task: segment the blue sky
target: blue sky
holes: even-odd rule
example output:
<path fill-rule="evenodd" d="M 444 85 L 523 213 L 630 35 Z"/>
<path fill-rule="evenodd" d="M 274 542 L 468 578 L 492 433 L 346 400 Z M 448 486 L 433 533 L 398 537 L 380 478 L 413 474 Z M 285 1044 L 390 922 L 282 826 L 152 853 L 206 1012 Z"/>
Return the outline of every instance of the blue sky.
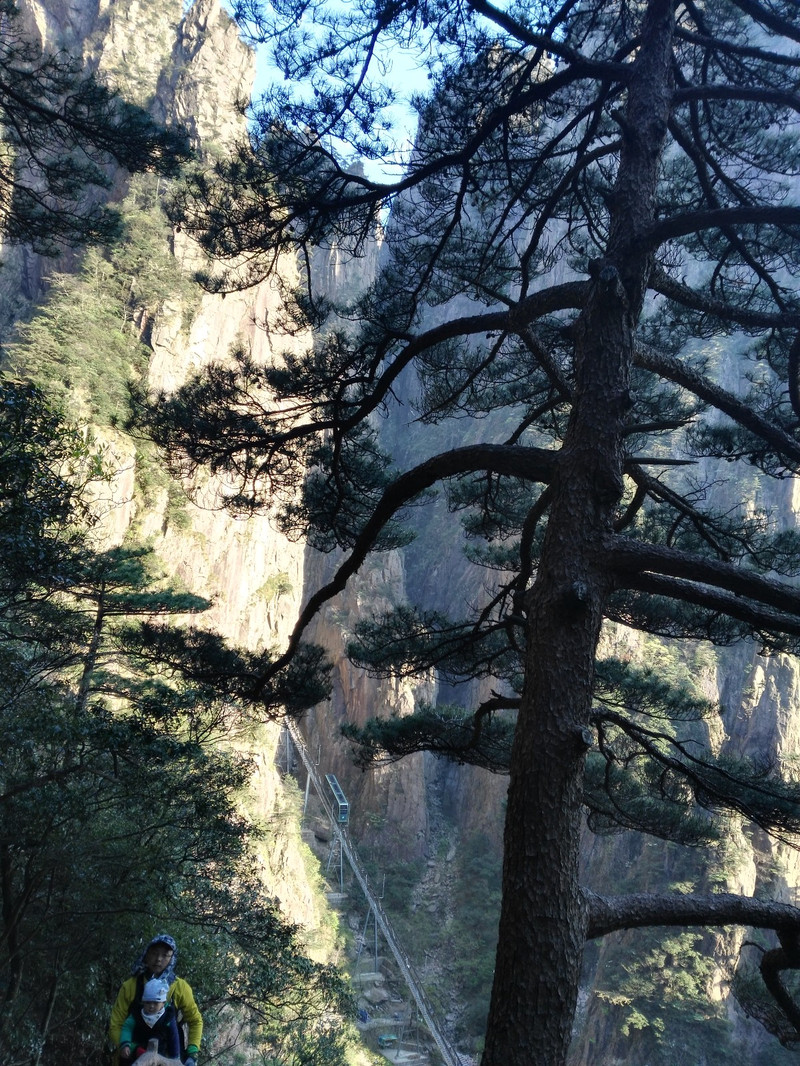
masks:
<path fill-rule="evenodd" d="M 396 94 L 397 102 L 386 110 L 392 123 L 397 150 L 394 156 L 385 162 L 364 161 L 364 169 L 368 176 L 376 180 L 397 180 L 413 147 L 418 117 L 408 103 L 411 96 L 426 91 L 427 79 L 425 71 L 419 68 L 419 58 L 410 51 L 394 45 L 390 52 L 384 49 L 375 66 L 376 71 L 380 68 L 387 82 Z M 271 61 L 268 47 L 262 46 L 257 49 L 257 74 L 254 89 L 254 98 L 264 91 L 274 80 L 283 80 Z"/>

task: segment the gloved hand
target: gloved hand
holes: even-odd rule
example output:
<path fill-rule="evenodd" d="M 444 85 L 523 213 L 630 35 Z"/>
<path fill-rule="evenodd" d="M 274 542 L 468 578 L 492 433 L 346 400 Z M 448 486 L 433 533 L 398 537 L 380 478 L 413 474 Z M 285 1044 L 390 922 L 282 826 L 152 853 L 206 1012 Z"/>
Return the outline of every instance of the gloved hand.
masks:
<path fill-rule="evenodd" d="M 184 1061 L 184 1066 L 196 1066 L 196 1061 L 194 1057 L 188 1056 Z"/>

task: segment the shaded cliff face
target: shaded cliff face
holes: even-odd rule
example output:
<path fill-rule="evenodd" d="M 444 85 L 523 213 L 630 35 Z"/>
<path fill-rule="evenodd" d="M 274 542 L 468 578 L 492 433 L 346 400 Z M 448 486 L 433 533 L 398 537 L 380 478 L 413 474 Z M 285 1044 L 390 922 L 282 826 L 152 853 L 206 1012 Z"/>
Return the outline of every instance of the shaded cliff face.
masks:
<path fill-rule="evenodd" d="M 732 1054 L 749 1063 L 783 1063 L 784 1053 L 759 1025 L 745 1017 L 731 992 L 746 930 L 736 929 L 723 933 L 690 932 L 676 936 L 638 932 L 610 937 L 587 950 L 580 1019 L 570 1061 L 578 1066 L 619 1063 L 649 1066 L 675 1058 L 690 1063 L 727 1061 Z M 331 706 L 314 713 L 314 741 L 359 805 L 377 803 L 376 812 L 390 812 L 390 792 L 376 787 L 377 778 L 363 779 L 348 769 L 342 743 L 332 738 L 344 718 L 360 723 L 371 714 L 403 713 L 388 687 L 352 672 L 343 657 L 346 632 L 364 612 L 379 612 L 385 604 L 411 599 L 428 609 L 457 613 L 459 601 L 478 596 L 486 574 L 444 548 L 443 524 L 458 521 L 442 507 L 420 509 L 415 515 L 418 538 L 403 554 L 397 578 L 381 597 L 366 577 L 362 592 L 356 583 L 327 616 L 328 645 L 337 663 L 337 687 Z M 583 861 L 585 883 L 598 892 L 655 891 L 726 891 L 795 901 L 799 875 L 797 853 L 732 818 L 724 842 L 702 852 L 672 847 L 633 833 L 604 838 L 585 833 Z M 752 643 L 715 651 L 687 645 L 669 650 L 700 686 L 705 697 L 720 704 L 720 713 L 703 725 L 704 739 L 718 752 L 748 755 L 795 777 L 800 725 L 800 669 L 790 656 L 762 657 Z M 455 849 L 482 830 L 500 846 L 506 781 L 480 771 L 423 760 L 416 766 L 402 765 L 404 801 L 426 804 L 405 826 L 434 862 L 442 811 Z M 412 423 L 414 382 L 402 381 L 397 388 L 408 421 L 380 423 L 383 442 L 402 469 L 449 445 L 469 442 L 469 423 L 459 422 L 457 441 L 436 428 L 415 448 L 420 429 Z M 744 485 L 726 482 L 727 470 L 719 469 L 710 480 L 717 483 L 715 499 L 722 512 L 744 501 L 750 510 L 770 512 L 787 528 L 798 524 L 797 487 L 791 482 Z M 624 657 L 643 663 L 652 661 L 653 649 L 631 632 L 609 629 L 606 639 Z M 364 825 L 356 811 L 354 831 L 371 848 L 378 837 L 386 843 L 401 839 L 391 814 L 379 833 Z M 744 374 L 733 345 L 715 354 L 721 379 L 727 382 Z M 439 683 L 436 696 L 468 705 L 477 694 L 467 688 L 459 695 Z M 744 958 L 749 965 L 757 961 L 757 950 L 745 948 Z"/>
<path fill-rule="evenodd" d="M 316 623 L 311 638 L 324 646 L 334 666 L 331 700 L 311 711 L 302 724 L 311 752 L 317 752 L 323 772 L 336 774 L 350 802 L 351 833 L 363 847 L 410 858 L 420 858 L 428 852 L 429 813 L 426 792 L 426 757 L 419 754 L 392 765 L 362 773 L 354 767 L 351 745 L 341 736 L 340 728 L 347 721 L 363 726 L 370 717 L 410 714 L 417 700 L 434 700 L 436 688 L 435 681 L 412 682 L 402 679 L 378 680 L 352 667 L 346 655 L 346 645 L 355 621 L 370 611 L 388 607 L 402 592 L 404 579 L 400 553 L 391 552 L 368 563 Z M 313 589 L 335 562 L 309 552 L 305 573 Z"/>
<path fill-rule="evenodd" d="M 162 108 L 164 118 L 183 126 L 207 152 L 224 146 L 245 135 L 240 109 L 250 98 L 255 75 L 255 53 L 239 39 L 237 29 L 225 12 L 219 0 L 196 0 L 179 25 L 167 72 L 160 77 L 153 112 L 156 118 L 160 118 Z"/>
<path fill-rule="evenodd" d="M 345 651 L 358 621 L 376 616 L 403 602 L 420 602 L 428 609 L 458 613 L 461 605 L 485 595 L 486 572 L 466 560 L 462 554 L 444 546 L 453 542 L 441 535 L 442 526 L 459 522 L 439 499 L 432 507 L 419 508 L 414 517 L 415 538 L 410 548 L 372 556 L 315 624 L 311 638 L 325 646 L 334 664 L 334 691 L 330 703 L 316 708 L 306 721 L 311 746 L 344 786 L 352 805 L 352 835 L 370 852 L 389 862 L 407 852 L 411 859 L 431 858 L 442 845 L 443 836 L 455 842 L 460 834 L 480 835 L 493 843 L 498 857 L 502 849 L 503 806 L 507 787 L 506 778 L 421 754 L 363 772 L 354 767 L 351 745 L 340 736 L 341 727 L 346 721 L 361 726 L 371 717 L 403 716 L 420 703 L 473 703 L 488 693 L 491 682 L 452 689 L 434 675 L 419 679 L 377 679 L 352 666 Z M 462 422 L 458 428 L 427 426 L 423 435 L 413 423 L 415 382 L 405 373 L 394 388 L 402 399 L 405 421 L 392 416 L 375 420 L 383 445 L 401 468 L 408 468 L 432 453 L 469 441 L 469 428 Z M 384 243 L 384 230 L 376 228 L 376 239 L 361 260 L 345 260 L 336 249 L 314 255 L 314 285 L 334 301 L 348 301 L 371 282 L 390 250 Z M 309 552 L 306 567 L 308 590 L 314 590 L 331 577 L 337 561 Z M 431 320 L 442 317 L 441 309 L 431 309 Z"/>

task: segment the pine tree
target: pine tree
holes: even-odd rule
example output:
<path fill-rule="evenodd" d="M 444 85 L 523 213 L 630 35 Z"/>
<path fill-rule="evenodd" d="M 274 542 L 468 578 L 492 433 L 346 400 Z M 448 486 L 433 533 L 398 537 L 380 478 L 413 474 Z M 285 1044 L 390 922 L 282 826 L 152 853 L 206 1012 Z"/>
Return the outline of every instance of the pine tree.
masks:
<path fill-rule="evenodd" d="M 351 1001 L 339 974 L 308 959 L 300 931 L 284 920 L 275 901 L 266 896 L 253 853 L 261 831 L 242 815 L 242 797 L 252 778 L 250 759 L 241 752 L 262 719 L 237 697 L 265 667 L 263 656 L 250 656 L 187 624 L 208 602 L 170 586 L 149 548 L 125 546 L 100 550 L 92 537 L 97 503 L 87 490 L 104 476 L 103 462 L 85 428 L 67 420 L 39 388 L 6 379 L 0 382 L 0 784 L 0 1060 L 6 1063 L 102 1062 L 109 1004 L 132 959 L 120 957 L 123 946 L 136 944 L 143 925 L 168 925 L 205 945 L 196 962 L 209 964 L 201 985 L 210 1024 L 216 1011 L 234 1002 L 253 1047 L 271 1046 L 276 1035 L 301 1030 L 309 1054 L 336 1065 L 344 1061 Z M 319 699 L 299 665 L 275 697 L 275 708 Z"/>

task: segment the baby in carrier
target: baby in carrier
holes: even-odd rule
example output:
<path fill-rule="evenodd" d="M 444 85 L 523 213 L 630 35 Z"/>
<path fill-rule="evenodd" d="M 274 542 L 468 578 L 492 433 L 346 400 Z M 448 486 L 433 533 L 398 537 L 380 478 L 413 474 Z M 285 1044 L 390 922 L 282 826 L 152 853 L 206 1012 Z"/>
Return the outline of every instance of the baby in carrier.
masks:
<path fill-rule="evenodd" d="M 185 1066 L 195 1066 L 203 1029 L 203 1021 L 191 987 L 186 980 L 176 975 L 178 948 L 176 942 L 170 935 L 162 933 L 152 939 L 134 962 L 130 976 L 122 984 L 112 1010 L 109 1025 L 109 1044 L 116 1052 L 113 1066 L 126 1066 L 135 1056 L 131 1053 L 141 1045 L 133 1044 L 128 1055 L 120 1056 L 120 1050 L 123 1042 L 122 1029 L 130 1020 L 130 1015 L 141 1005 L 145 986 L 154 979 L 167 988 L 167 1000 L 176 1017 L 179 1037 L 183 1046 L 184 1027 L 186 1031 L 186 1045 L 180 1051 Z M 156 1034 L 149 1033 L 151 1040 Z"/>
<path fill-rule="evenodd" d="M 166 983 L 154 977 L 146 983 L 143 990 L 141 1003 L 133 1005 L 123 1025 L 120 1037 L 119 1055 L 122 1062 L 133 1062 L 146 1051 L 150 1040 L 158 1039 L 158 1053 L 167 1058 L 180 1059 L 180 1042 L 175 1009 L 173 1005 L 166 1002 L 168 990 Z"/>

